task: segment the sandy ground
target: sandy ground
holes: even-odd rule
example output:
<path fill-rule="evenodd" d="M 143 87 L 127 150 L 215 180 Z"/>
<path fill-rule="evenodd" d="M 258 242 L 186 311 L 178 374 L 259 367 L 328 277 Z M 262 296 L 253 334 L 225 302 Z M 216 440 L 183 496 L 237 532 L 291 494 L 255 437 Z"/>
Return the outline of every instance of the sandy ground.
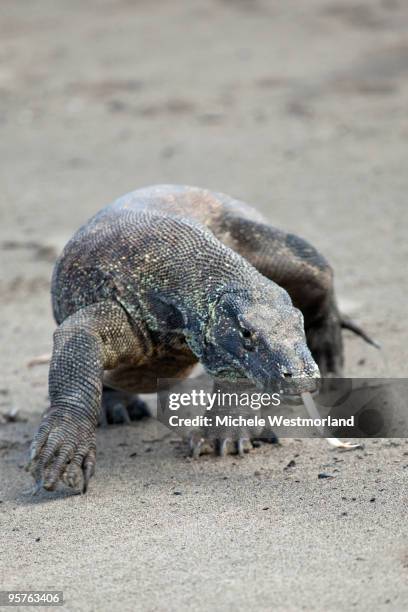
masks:
<path fill-rule="evenodd" d="M 153 420 L 98 432 L 98 470 L 87 497 L 71 496 L 64 490 L 31 498 L 29 478 L 22 468 L 27 446 L 47 402 L 47 367 L 26 368 L 29 358 L 50 350 L 53 327 L 49 302 L 49 280 L 54 257 L 75 228 L 113 198 L 142 185 L 167 182 L 194 184 L 223 191 L 257 204 L 275 224 L 299 233 L 319 247 L 335 266 L 340 303 L 384 344 L 384 359 L 356 338 L 346 337 L 347 373 L 354 376 L 407 376 L 406 272 L 407 268 L 408 8 L 404 0 L 288 0 L 284 2 L 255 0 L 161 1 L 20 2 L 1 0 L 0 17 L 1 349 L 0 413 L 16 407 L 27 422 L 0 425 L 0 587 L 4 589 L 63 589 L 67 610 L 406 610 L 408 606 L 408 529 L 406 520 L 408 451 L 406 440 L 369 441 L 365 451 L 343 454 L 331 451 L 323 441 L 284 440 L 281 447 L 263 446 L 242 460 L 205 457 L 194 463 L 185 457 L 185 449 Z M 321 470 L 333 474 L 333 479 L 318 480 Z M 292 458 L 296 466 L 284 470 Z"/>

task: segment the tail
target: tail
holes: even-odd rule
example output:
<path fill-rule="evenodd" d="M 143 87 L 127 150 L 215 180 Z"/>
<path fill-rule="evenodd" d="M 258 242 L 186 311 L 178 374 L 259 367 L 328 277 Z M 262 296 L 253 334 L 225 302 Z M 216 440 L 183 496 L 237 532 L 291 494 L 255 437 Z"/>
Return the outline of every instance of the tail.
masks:
<path fill-rule="evenodd" d="M 341 315 L 341 326 L 343 329 L 347 329 L 353 332 L 359 336 L 363 339 L 369 344 L 377 348 L 377 349 L 381 349 L 381 345 L 376 341 L 369 336 L 360 326 L 351 319 L 345 315 Z"/>

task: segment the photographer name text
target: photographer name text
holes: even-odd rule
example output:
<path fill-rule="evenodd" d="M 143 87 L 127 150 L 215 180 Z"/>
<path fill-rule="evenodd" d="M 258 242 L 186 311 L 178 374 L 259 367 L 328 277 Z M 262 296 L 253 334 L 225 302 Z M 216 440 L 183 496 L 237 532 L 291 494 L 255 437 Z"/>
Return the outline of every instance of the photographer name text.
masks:
<path fill-rule="evenodd" d="M 347 418 L 334 418 L 330 416 L 318 419 L 299 417 L 285 417 L 281 415 L 269 415 L 265 418 L 258 415 L 247 417 L 242 415 L 234 416 L 230 415 L 224 416 L 218 415 L 214 417 L 203 415 L 199 415 L 192 417 L 181 417 L 177 415 L 171 415 L 168 420 L 168 424 L 172 427 L 263 427 L 267 426 L 274 427 L 315 427 L 319 428 L 324 427 L 354 427 L 354 416 Z"/>

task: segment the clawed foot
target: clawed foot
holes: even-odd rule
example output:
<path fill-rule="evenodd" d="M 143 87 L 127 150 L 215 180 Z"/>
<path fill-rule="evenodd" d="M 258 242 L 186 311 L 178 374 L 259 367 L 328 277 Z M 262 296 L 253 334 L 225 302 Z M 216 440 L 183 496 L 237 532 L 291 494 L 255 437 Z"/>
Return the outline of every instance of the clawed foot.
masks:
<path fill-rule="evenodd" d="M 228 455 L 238 455 L 242 457 L 249 452 L 252 447 L 251 440 L 247 437 L 241 437 L 234 439 L 229 437 L 209 438 L 203 437 L 199 434 L 191 434 L 188 440 L 191 458 L 192 457 L 196 459 L 205 454 L 215 454 L 221 457 L 224 457 Z"/>
<path fill-rule="evenodd" d="M 96 455 L 95 426 L 85 418 L 79 419 L 69 416 L 62 410 L 54 409 L 46 415 L 31 445 L 30 460 L 25 469 L 33 476 L 35 483 L 34 494 L 42 488 L 54 491 L 59 481 L 78 491 L 86 492 L 89 482 L 95 471 Z"/>
<path fill-rule="evenodd" d="M 99 421 L 100 427 L 105 427 L 109 424 L 129 424 L 134 421 L 140 420 L 150 415 L 146 403 L 137 396 L 124 393 L 105 387 L 103 391 L 102 403 Z"/>
<path fill-rule="evenodd" d="M 242 457 L 246 454 L 253 448 L 262 444 L 260 443 L 275 444 L 279 444 L 279 437 L 270 429 L 255 435 L 243 435 L 237 438 L 236 437 L 222 436 L 215 438 L 208 437 L 202 432 L 192 432 L 188 438 L 190 456 L 196 459 L 205 454 L 214 454 L 223 457 L 230 455 L 238 455 Z"/>

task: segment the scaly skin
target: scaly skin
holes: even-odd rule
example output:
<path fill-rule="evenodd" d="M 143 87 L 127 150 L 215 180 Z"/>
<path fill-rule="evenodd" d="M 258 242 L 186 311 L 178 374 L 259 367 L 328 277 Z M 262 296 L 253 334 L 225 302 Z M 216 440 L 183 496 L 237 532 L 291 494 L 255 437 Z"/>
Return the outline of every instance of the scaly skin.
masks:
<path fill-rule="evenodd" d="M 266 390 L 277 379 L 291 377 L 301 391 L 315 388 L 314 378 L 319 375 L 315 359 L 323 372 L 340 373 L 343 358 L 339 316 L 334 297 L 331 269 L 323 258 L 303 240 L 270 227 L 255 210 L 227 196 L 192 187 L 161 186 L 143 189 L 124 196 L 100 212 L 75 234 L 56 263 L 52 283 L 53 311 L 57 322 L 49 378 L 50 405 L 32 445 L 29 468 L 39 488 L 54 489 L 60 479 L 70 487 L 86 489 L 95 467 L 95 430 L 99 417 L 103 384 L 128 393 L 156 392 L 158 378 L 181 378 L 187 376 L 199 360 L 210 374 L 231 381 L 243 376 Z"/>

